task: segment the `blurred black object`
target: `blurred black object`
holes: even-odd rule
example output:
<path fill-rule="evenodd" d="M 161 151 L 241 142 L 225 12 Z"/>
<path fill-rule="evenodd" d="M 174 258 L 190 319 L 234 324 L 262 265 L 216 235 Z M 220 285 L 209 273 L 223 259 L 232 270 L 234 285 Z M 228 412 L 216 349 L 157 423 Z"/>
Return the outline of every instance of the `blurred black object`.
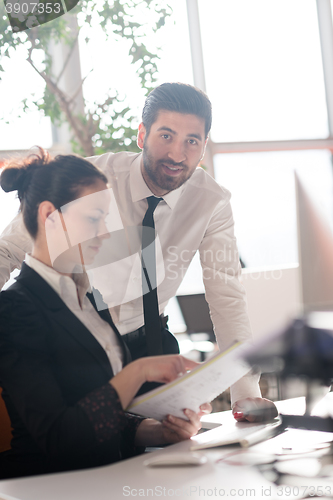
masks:
<path fill-rule="evenodd" d="M 307 381 L 306 412 L 305 416 L 287 415 L 281 415 L 285 427 L 292 427 L 333 432 L 333 418 L 310 417 L 317 388 L 321 385 L 331 386 L 333 378 L 333 313 L 327 312 L 315 312 L 301 318 L 295 319 L 285 330 L 257 344 L 245 353 L 244 357 L 251 365 L 256 367 L 263 372 L 279 374 L 281 379 L 287 379 L 294 376 L 301 377 Z"/>
<path fill-rule="evenodd" d="M 333 322 L 332 325 L 332 330 L 327 330 L 309 325 L 307 317 L 294 320 L 285 331 L 267 339 L 261 343 L 256 344 L 255 347 L 246 353 L 245 358 L 251 365 L 259 366 L 262 371 L 269 373 L 279 373 L 283 379 L 292 375 L 297 376 L 305 376 L 311 379 L 321 380 L 325 385 L 330 385 L 333 378 Z M 315 313 L 319 315 L 331 313 Z"/>

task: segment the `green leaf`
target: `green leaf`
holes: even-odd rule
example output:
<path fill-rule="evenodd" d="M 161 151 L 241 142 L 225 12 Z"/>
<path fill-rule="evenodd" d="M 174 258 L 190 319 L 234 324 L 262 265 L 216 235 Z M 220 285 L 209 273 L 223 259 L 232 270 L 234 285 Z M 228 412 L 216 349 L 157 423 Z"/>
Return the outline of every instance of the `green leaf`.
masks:
<path fill-rule="evenodd" d="M 26 97 L 22 102 L 22 113 L 29 113 L 34 106 L 45 115 L 50 117 L 53 124 L 58 125 L 67 121 L 73 134 L 72 145 L 74 151 L 81 154 L 92 151 L 98 154 L 109 151 L 119 151 L 125 149 L 131 151 L 139 151 L 136 142 L 136 130 L 132 128 L 132 123 L 138 121 L 128 106 L 126 97 L 121 99 L 116 89 L 112 90 L 103 102 L 95 102 L 85 105 L 86 112 L 84 116 L 77 116 L 71 103 L 71 96 L 64 94 L 58 84 L 59 74 L 53 74 L 53 62 L 50 50 L 50 40 L 56 43 L 63 43 L 70 48 L 77 38 L 71 27 L 72 14 L 67 14 L 41 26 L 16 34 L 12 32 L 4 6 L 4 2 L 0 0 L 0 63 L 13 54 L 18 48 L 26 50 L 20 51 L 45 83 L 44 93 L 41 99 L 31 96 Z M 117 41 L 128 41 L 129 55 L 138 76 L 138 84 L 147 94 L 155 84 L 158 72 L 159 49 L 150 52 L 143 42 L 143 35 L 152 34 L 165 26 L 166 20 L 173 14 L 170 5 L 164 0 L 81 0 L 71 13 L 78 15 L 80 29 L 84 29 L 86 44 L 94 35 L 92 27 L 97 19 L 106 41 L 109 37 Z M 137 22 L 138 15 L 147 20 L 143 26 Z M 4 71 L 3 66 L 0 64 L 0 73 Z"/>

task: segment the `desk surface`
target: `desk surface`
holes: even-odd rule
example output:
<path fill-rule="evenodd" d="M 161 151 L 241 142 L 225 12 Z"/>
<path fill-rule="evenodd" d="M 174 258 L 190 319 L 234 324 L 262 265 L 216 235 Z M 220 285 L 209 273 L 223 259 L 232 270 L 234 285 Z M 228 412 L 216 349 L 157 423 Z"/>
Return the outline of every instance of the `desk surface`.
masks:
<path fill-rule="evenodd" d="M 150 468 L 142 465 L 148 454 L 145 454 L 116 464 L 95 469 L 11 480 L 0 481 L 0 500 L 119 500 L 123 498 L 167 498 L 171 497 L 192 499 L 232 497 L 245 499 L 262 498 L 277 499 L 274 485 L 264 478 L 257 469 L 248 465 L 237 465 L 228 463 L 225 458 L 236 450 L 233 446 L 200 451 L 207 456 L 208 461 L 205 465 L 161 468 Z M 238 449 L 238 453 L 247 454 L 256 450 L 262 453 L 275 452 L 284 448 L 284 434 L 268 441 L 254 446 L 247 450 Z M 230 411 L 208 416 L 209 421 L 214 420 L 232 428 L 235 424 Z M 152 452 L 156 454 L 190 450 L 191 440 Z M 298 398 L 292 402 L 291 412 L 301 412 L 304 406 L 304 398 Z M 285 412 L 286 402 L 280 402 L 279 409 Z"/>

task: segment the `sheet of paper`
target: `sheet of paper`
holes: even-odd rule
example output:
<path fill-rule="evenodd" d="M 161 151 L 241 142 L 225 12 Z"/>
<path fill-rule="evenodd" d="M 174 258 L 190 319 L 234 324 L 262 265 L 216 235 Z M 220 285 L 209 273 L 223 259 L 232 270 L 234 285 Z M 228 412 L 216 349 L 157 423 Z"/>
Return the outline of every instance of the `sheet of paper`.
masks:
<path fill-rule="evenodd" d="M 241 342 L 237 342 L 226 350 L 217 354 L 204 363 L 170 383 L 162 386 L 134 399 L 126 411 L 153 418 L 161 421 L 169 414 L 186 419 L 182 409 L 188 408 L 198 413 L 201 404 L 209 402 L 238 380 L 250 370 L 250 366 L 240 358 L 240 356 L 245 347 Z"/>
<path fill-rule="evenodd" d="M 263 424 L 244 422 L 232 422 L 228 425 L 220 427 L 196 436 L 195 440 L 196 442 L 191 446 L 191 450 L 197 450 L 222 446 L 238 443 L 243 447 L 247 447 L 270 438 L 277 434 L 281 429 L 281 418 L 275 418 L 272 422 Z"/>

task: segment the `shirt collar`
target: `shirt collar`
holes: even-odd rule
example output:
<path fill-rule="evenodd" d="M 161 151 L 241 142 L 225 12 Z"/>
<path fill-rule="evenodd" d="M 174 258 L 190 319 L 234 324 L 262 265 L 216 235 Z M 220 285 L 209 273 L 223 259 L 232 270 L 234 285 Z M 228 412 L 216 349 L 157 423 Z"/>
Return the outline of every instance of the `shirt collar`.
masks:
<path fill-rule="evenodd" d="M 133 161 L 130 171 L 130 187 L 132 199 L 133 202 L 137 202 L 150 196 L 154 196 L 154 195 L 146 184 L 142 175 L 141 169 L 142 153 Z M 183 186 L 182 186 L 172 191 L 171 191 L 162 197 L 170 209 L 174 209 L 183 190 Z"/>
<path fill-rule="evenodd" d="M 90 285 L 88 277 L 86 273 L 74 273 L 73 278 L 60 274 L 54 269 L 28 254 L 26 254 L 25 259 L 26 264 L 38 273 L 56 292 L 63 300 L 65 291 L 69 291 L 77 301 L 77 293 L 79 296 L 81 304 L 85 295 L 90 289 Z"/>

